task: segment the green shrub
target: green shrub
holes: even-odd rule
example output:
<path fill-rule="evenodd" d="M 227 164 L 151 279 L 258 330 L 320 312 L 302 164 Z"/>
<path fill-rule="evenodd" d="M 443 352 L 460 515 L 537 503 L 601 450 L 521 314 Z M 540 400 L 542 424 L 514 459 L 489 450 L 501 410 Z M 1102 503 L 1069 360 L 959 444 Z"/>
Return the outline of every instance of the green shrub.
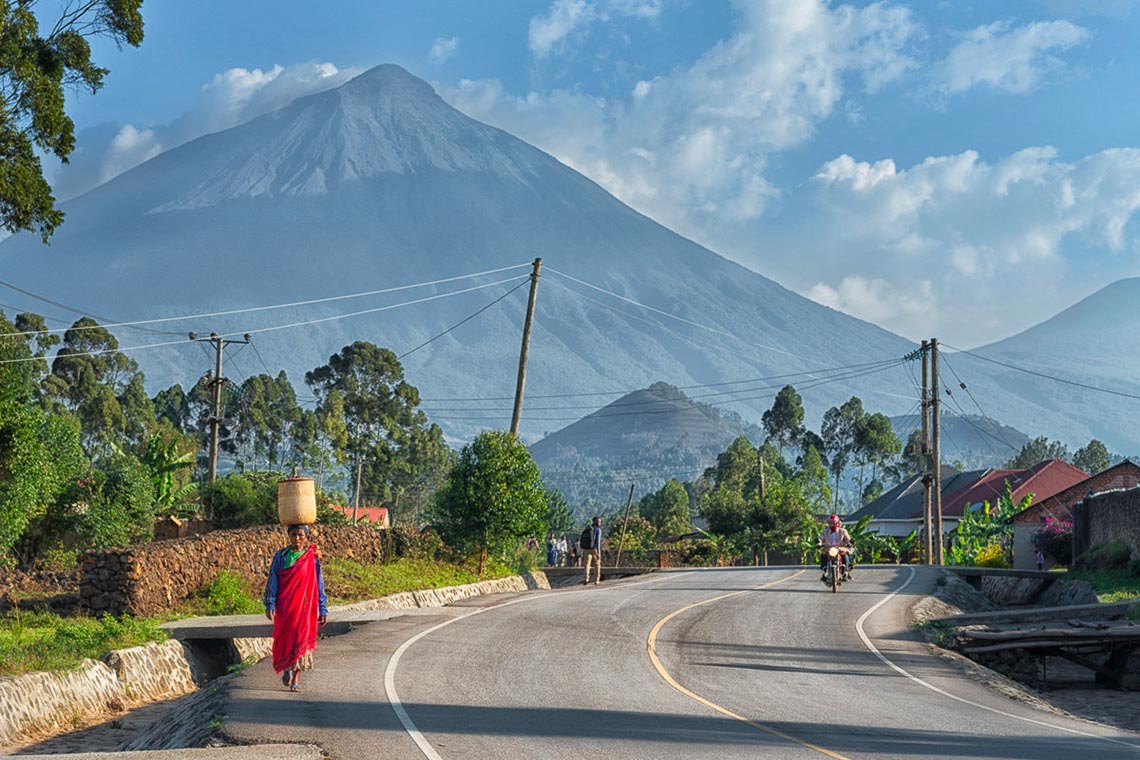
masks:
<path fill-rule="evenodd" d="M 683 541 L 680 550 L 680 561 L 683 566 L 706 567 L 716 566 L 720 557 L 719 550 L 715 543 L 707 539 L 697 539 Z"/>
<path fill-rule="evenodd" d="M 1128 570 L 1130 574 L 1136 577 L 1140 577 L 1140 558 L 1130 560 L 1128 567 Z"/>
<path fill-rule="evenodd" d="M 975 565 L 979 567 L 998 568 L 1006 568 L 1011 567 L 1007 559 L 1005 549 L 1002 545 L 994 543 L 983 547 L 977 554 L 975 558 Z"/>
<path fill-rule="evenodd" d="M 441 537 L 436 533 L 428 529 L 420 530 L 405 525 L 390 529 L 389 535 L 393 541 L 396 556 L 403 558 L 432 561 L 448 553 Z"/>
<path fill-rule="evenodd" d="M 214 523 L 220 528 L 238 528 L 277 523 L 277 481 L 283 477 L 281 473 L 266 471 L 259 472 L 231 473 L 215 480 L 213 484 L 203 489 L 203 502 Z"/>
<path fill-rule="evenodd" d="M 227 570 L 223 570 L 202 590 L 205 612 L 209 615 L 229 615 L 262 613 L 264 609 L 263 602 L 253 595 L 239 576 Z"/>
<path fill-rule="evenodd" d="M 1111 542 L 1099 546 L 1083 554 L 1075 560 L 1074 566 L 1080 569 L 1124 569 L 1129 566 L 1131 551 L 1129 546 L 1123 542 Z"/>

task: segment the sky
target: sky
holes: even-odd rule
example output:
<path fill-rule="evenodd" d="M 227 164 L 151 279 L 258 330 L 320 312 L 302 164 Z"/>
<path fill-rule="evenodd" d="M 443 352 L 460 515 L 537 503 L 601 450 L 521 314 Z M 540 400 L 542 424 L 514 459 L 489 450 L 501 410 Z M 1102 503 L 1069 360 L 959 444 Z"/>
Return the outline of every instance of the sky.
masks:
<path fill-rule="evenodd" d="M 1140 275 L 1140 77 L 1140 0 L 1036 0 L 833 2 L 822 0 L 463 0 L 299 2 L 145 0 L 146 37 L 139 49 L 95 43 L 95 60 L 112 71 L 102 92 L 74 95 L 68 105 L 80 135 L 71 164 L 49 167 L 59 198 L 70 198 L 161 152 L 282 106 L 296 97 L 340 84 L 376 64 L 396 63 L 431 83 L 448 102 L 545 150 L 655 220 L 808 297 L 916 340 L 930 335 L 966 348 L 1018 333 L 1119 278 Z"/>

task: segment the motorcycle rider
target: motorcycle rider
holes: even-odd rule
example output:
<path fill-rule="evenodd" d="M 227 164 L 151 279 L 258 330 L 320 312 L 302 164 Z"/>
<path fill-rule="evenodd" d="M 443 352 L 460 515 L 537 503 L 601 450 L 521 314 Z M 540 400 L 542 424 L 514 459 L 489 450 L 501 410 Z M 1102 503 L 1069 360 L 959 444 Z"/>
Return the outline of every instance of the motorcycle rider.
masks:
<path fill-rule="evenodd" d="M 848 532 L 842 525 L 840 517 L 836 514 L 831 514 L 828 519 L 827 527 L 823 531 L 819 540 L 819 545 L 822 549 L 820 561 L 821 581 L 828 582 L 826 568 L 828 560 L 828 549 L 832 546 L 840 547 L 842 552 L 841 557 L 841 566 L 845 577 L 850 571 L 850 557 L 854 550 L 854 544 Z"/>

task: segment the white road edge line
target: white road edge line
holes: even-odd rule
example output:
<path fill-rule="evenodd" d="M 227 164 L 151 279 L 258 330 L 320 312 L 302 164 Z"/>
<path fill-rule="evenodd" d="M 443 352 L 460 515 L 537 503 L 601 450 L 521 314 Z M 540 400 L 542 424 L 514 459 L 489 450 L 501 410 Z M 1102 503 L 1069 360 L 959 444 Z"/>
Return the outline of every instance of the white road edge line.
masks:
<path fill-rule="evenodd" d="M 999 715 L 1039 726 L 1124 746 L 1135 749 L 1140 749 L 1139 745 L 1111 737 L 1100 735 L 1029 718 L 1000 710 L 952 694 L 910 673 L 889 659 L 874 645 L 864 629 L 864 622 L 876 611 L 908 586 L 915 577 L 914 567 L 908 567 L 909 575 L 901 585 L 870 608 L 858 619 L 855 626 L 858 634 L 867 648 L 881 661 L 896 672 L 914 682 L 934 692 L 964 704 Z"/>
<path fill-rule="evenodd" d="M 395 673 L 402 655 L 420 639 L 451 624 L 478 614 L 524 602 L 551 596 L 553 592 L 525 596 L 483 608 L 479 608 L 467 613 L 448 620 L 420 632 L 400 645 L 391 656 L 386 667 L 384 677 L 384 685 L 387 698 L 397 717 L 406 731 L 428 760 L 443 760 L 423 734 L 417 727 L 404 707 L 395 687 Z M 642 585 L 671 577 L 689 575 L 689 571 L 679 573 L 662 573 L 658 577 L 606 589 L 598 589 L 602 591 L 613 590 L 633 585 Z"/>

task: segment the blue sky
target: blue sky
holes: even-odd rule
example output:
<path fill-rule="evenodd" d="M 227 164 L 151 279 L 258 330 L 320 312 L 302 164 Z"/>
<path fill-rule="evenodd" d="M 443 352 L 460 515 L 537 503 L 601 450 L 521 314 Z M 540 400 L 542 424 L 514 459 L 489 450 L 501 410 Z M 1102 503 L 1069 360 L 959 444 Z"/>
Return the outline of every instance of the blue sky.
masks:
<path fill-rule="evenodd" d="M 395 62 L 432 83 L 446 100 L 475 118 L 503 127 L 591 177 L 636 209 L 805 295 L 913 338 L 937 334 L 952 343 L 975 345 L 1022 330 L 1110 282 L 1140 272 L 1136 210 L 1140 209 L 1140 45 L 1140 0 L 1035 0 L 968 2 L 827 2 L 820 0 L 544 0 L 533 2 L 329 2 L 241 2 L 146 0 L 146 39 L 139 50 L 96 45 L 97 60 L 112 70 L 104 91 L 72 101 L 81 146 L 71 167 L 58 171 L 57 188 L 65 198 L 195 136 L 227 127 L 380 63 Z"/>

